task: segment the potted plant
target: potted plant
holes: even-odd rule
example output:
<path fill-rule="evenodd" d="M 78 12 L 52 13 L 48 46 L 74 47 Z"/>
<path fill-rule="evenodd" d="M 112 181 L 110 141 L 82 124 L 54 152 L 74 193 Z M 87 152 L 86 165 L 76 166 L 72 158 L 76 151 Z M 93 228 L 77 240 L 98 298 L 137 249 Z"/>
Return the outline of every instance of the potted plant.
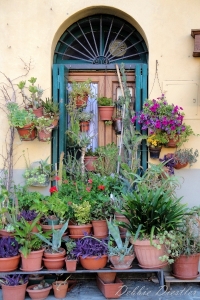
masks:
<path fill-rule="evenodd" d="M 104 97 L 100 97 L 97 99 L 98 107 L 98 111 L 100 116 L 100 120 L 105 121 L 111 121 L 112 119 L 113 114 L 114 110 L 114 106 L 112 98 L 110 98 L 103 96 Z"/>
<path fill-rule="evenodd" d="M 58 103 L 55 103 L 52 98 L 46 98 L 46 99 L 44 102 L 42 99 L 42 104 L 44 112 L 44 116 L 45 118 L 49 118 L 52 120 L 52 124 L 55 128 L 58 124 L 59 118 L 59 108 Z"/>
<path fill-rule="evenodd" d="M 19 251 L 21 255 L 21 259 L 22 265 L 21 270 L 26 271 L 37 271 L 41 269 L 43 252 L 44 252 L 44 248 L 42 248 L 42 244 L 41 240 L 37 237 L 33 231 L 33 229 L 36 225 L 40 219 L 41 216 L 38 214 L 39 215 L 35 218 L 31 224 L 23 218 L 20 218 L 20 220 L 13 224 L 15 231 L 15 238 L 20 245 L 20 247 Z"/>
<path fill-rule="evenodd" d="M 0 238 L 0 272 L 7 272 L 16 270 L 18 267 L 20 259 L 19 249 L 19 245 L 17 241 L 16 241 L 14 237 L 4 237 Z"/>
<path fill-rule="evenodd" d="M 154 168 L 150 168 L 141 176 L 135 175 L 134 187 L 132 191 L 122 196 L 125 201 L 125 205 L 122 207 L 123 213 L 129 221 L 129 223 L 120 222 L 120 225 L 128 229 L 132 236 L 131 240 L 134 245 L 134 250 L 140 266 L 143 268 L 163 268 L 168 262 L 161 261 L 159 257 L 166 255 L 167 258 L 166 248 L 164 243 L 160 244 L 157 239 L 161 233 L 161 236 L 164 232 L 172 230 L 181 224 L 183 217 L 187 210 L 186 205 L 181 203 L 181 198 L 176 197 L 175 192 L 178 182 L 176 178 L 169 176 L 165 178 L 162 177 L 162 169 Z"/>
<path fill-rule="evenodd" d="M 89 96 L 93 96 L 93 93 L 91 87 L 91 79 L 88 78 L 88 80 L 81 82 L 72 81 L 71 86 L 69 92 L 69 96 L 72 101 L 74 101 L 76 108 L 85 107 L 87 104 L 88 98 Z"/>
<path fill-rule="evenodd" d="M 3 276 L 3 277 L 0 281 L 2 289 L 3 299 L 6 300 L 10 299 L 23 300 L 25 299 L 26 288 L 28 283 L 28 277 L 27 275 L 15 274 L 13 275 L 9 275 Z"/>
<path fill-rule="evenodd" d="M 113 244 L 112 239 L 108 244 L 108 256 L 109 260 L 112 264 L 114 269 L 129 269 L 131 266 L 132 261 L 134 260 L 135 256 L 133 249 L 133 245 L 130 245 L 130 242 L 129 242 L 131 234 L 127 231 L 125 239 L 123 243 L 118 226 L 112 221 L 108 221 L 107 219 L 107 221 L 109 232 L 114 242 Z"/>
<path fill-rule="evenodd" d="M 22 95 L 24 106 L 27 109 L 32 109 L 34 114 L 37 116 L 35 117 L 41 117 L 43 114 L 42 100 L 41 98 L 43 94 L 44 90 L 38 85 L 36 88 L 35 84 L 38 78 L 32 77 L 28 80 L 30 84 L 27 88 L 26 85 L 26 81 L 20 81 L 17 85 L 20 90 L 20 92 Z M 28 97 L 26 94 L 25 89 L 29 89 L 27 90 L 31 93 L 30 94 Z"/>
<path fill-rule="evenodd" d="M 67 279 L 60 281 L 62 280 L 58 280 L 54 282 L 53 282 L 52 286 L 54 291 L 54 294 L 55 298 L 62 299 L 66 297 L 68 289 L 68 279 L 71 275 L 66 278 Z"/>
<path fill-rule="evenodd" d="M 21 210 L 18 216 L 17 217 L 18 221 L 22 218 L 31 224 L 36 217 L 38 216 L 38 212 L 37 212 L 34 210 L 23 210 L 25 209 Z M 37 232 L 41 229 L 40 222 L 39 220 L 37 225 L 33 228 L 32 232 Z"/>
<path fill-rule="evenodd" d="M 26 185 L 31 186 L 41 186 L 45 187 L 49 185 L 50 179 L 53 174 L 52 169 L 52 165 L 48 163 L 49 156 L 44 160 L 41 159 L 41 160 L 34 162 L 31 164 L 30 165 L 26 159 L 25 158 L 26 164 L 26 169 L 23 175 L 23 176 L 25 179 Z"/>
<path fill-rule="evenodd" d="M 73 215 L 71 219 L 71 223 L 68 227 L 69 229 L 70 237 L 75 239 L 83 237 L 85 233 L 88 234 L 90 234 L 92 230 L 91 217 L 91 205 L 89 202 L 89 201 L 84 200 L 83 202 L 79 204 L 73 203 L 72 202 L 71 207 L 73 211 Z"/>
<path fill-rule="evenodd" d="M 11 102 L 7 104 L 8 114 L 8 119 L 10 126 L 14 127 L 17 129 L 19 136 L 22 141 L 31 141 L 35 139 L 36 137 L 35 119 L 35 115 L 30 111 L 25 110 L 24 108 L 20 108 L 18 104 L 13 102 Z"/>
<path fill-rule="evenodd" d="M 86 152 L 85 151 L 84 164 L 87 171 L 95 171 L 95 162 L 97 161 L 98 157 L 98 153 L 95 149 L 93 152 L 92 148 L 88 148 Z"/>
<path fill-rule="evenodd" d="M 67 271 L 70 272 L 74 272 L 76 270 L 77 260 L 77 259 L 74 253 L 73 252 L 74 248 L 75 250 L 76 244 L 75 240 L 71 239 L 72 238 L 67 237 L 67 239 L 65 243 L 67 255 L 65 260 L 66 266 Z"/>
<path fill-rule="evenodd" d="M 108 245 L 105 239 L 100 240 L 94 237 L 90 236 L 85 236 L 82 238 L 77 240 L 76 242 L 76 246 L 72 252 L 72 253 L 76 255 L 76 257 L 80 259 L 80 262 L 83 267 L 84 268 L 90 270 L 96 270 L 104 268 L 106 266 L 108 255 Z"/>
<path fill-rule="evenodd" d="M 147 99 L 143 105 L 142 111 L 138 114 L 138 123 L 142 125 L 142 130 L 150 129 L 153 133 L 162 132 L 162 133 L 168 141 L 165 147 L 179 147 L 188 140 L 191 135 L 195 135 L 190 125 L 183 124 L 184 117 L 183 108 L 173 104 L 169 104 L 165 98 L 163 93 L 162 96 L 155 99 Z"/>
<path fill-rule="evenodd" d="M 43 300 L 47 298 L 49 294 L 51 289 L 52 289 L 52 285 L 47 282 L 44 281 L 46 280 L 42 280 L 39 284 L 36 284 L 28 286 L 26 290 L 28 292 L 29 296 L 32 300 L 36 300 L 41 299 Z"/>
<path fill-rule="evenodd" d="M 98 158 L 95 164 L 95 169 L 97 173 L 99 173 L 103 176 L 107 176 L 112 174 L 116 172 L 116 170 L 118 159 L 118 152 L 119 150 L 116 144 L 112 143 L 111 143 L 104 146 L 100 146 L 96 149 L 97 155 L 98 153 Z"/>
<path fill-rule="evenodd" d="M 154 159 L 158 159 L 160 155 L 161 150 L 163 145 L 167 144 L 168 140 L 162 132 L 156 132 L 156 133 L 149 135 L 147 139 L 147 145 L 149 148 L 150 158 Z"/>
<path fill-rule="evenodd" d="M 189 164 L 189 168 L 190 167 L 195 163 L 197 162 L 197 159 L 199 155 L 197 148 L 194 152 L 192 148 L 186 148 L 184 149 L 177 149 L 179 150 L 175 151 L 174 156 L 175 163 L 174 167 L 175 169 L 179 169 L 183 168 Z"/>
<path fill-rule="evenodd" d="M 35 233 L 36 236 L 48 246 L 44 251 L 44 256 L 43 260 L 44 264 L 47 269 L 56 270 L 60 269 L 64 266 L 65 262 L 65 257 L 66 253 L 65 249 L 61 247 L 62 238 L 68 226 L 68 219 L 63 225 L 61 229 L 57 230 L 52 229 L 52 236 L 50 240 L 40 233 Z"/>
<path fill-rule="evenodd" d="M 54 127 L 52 124 L 52 119 L 46 118 L 43 116 L 38 118 L 35 121 L 35 125 L 37 129 L 38 139 L 43 142 L 50 141 L 52 132 L 52 130 Z"/>
<path fill-rule="evenodd" d="M 84 111 L 80 111 L 79 113 L 78 111 L 77 119 L 78 117 L 80 127 L 80 131 L 83 132 L 89 131 L 89 125 L 91 120 L 93 116 L 94 115 L 90 112 Z"/>

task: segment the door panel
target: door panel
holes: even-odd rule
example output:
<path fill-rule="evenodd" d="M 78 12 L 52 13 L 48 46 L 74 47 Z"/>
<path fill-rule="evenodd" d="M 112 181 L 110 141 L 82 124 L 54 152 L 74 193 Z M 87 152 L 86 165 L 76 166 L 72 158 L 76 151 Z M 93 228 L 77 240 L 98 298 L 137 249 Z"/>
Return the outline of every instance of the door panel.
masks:
<path fill-rule="evenodd" d="M 112 71 L 101 72 L 95 71 L 90 72 L 70 72 L 68 79 L 69 84 L 73 81 L 84 81 L 90 78 L 93 84 L 97 84 L 97 97 L 104 96 L 113 98 L 113 101 L 117 101 L 118 96 L 120 87 L 118 80 L 117 73 Z M 98 135 L 98 146 L 103 146 L 113 142 L 117 144 L 117 136 L 114 130 L 112 125 L 106 125 L 104 121 L 100 121 L 98 117 L 98 127 L 97 131 Z M 127 75 L 127 84 L 130 88 L 132 92 L 132 103 L 133 103 L 132 107 L 134 108 L 135 82 L 135 77 L 134 72 L 128 72 Z M 116 115 L 116 111 L 114 115 Z"/>

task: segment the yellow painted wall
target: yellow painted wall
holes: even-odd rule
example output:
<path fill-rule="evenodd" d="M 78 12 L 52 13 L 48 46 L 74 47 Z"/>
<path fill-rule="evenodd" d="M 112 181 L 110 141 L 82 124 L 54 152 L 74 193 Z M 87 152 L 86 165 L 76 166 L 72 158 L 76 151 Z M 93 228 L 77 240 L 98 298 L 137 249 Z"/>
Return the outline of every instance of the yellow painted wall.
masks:
<path fill-rule="evenodd" d="M 27 63 L 31 60 L 32 68 L 28 78 L 32 76 L 37 77 L 37 81 L 45 90 L 44 98 L 51 96 L 51 73 L 53 54 L 57 42 L 65 30 L 76 21 L 86 16 L 98 13 L 108 13 L 123 18 L 137 28 L 145 40 L 149 51 L 149 93 L 152 88 L 155 76 L 156 66 L 156 59 L 158 62 L 158 73 L 161 86 L 170 96 L 169 102 L 179 105 L 183 102 L 187 107 L 189 115 L 186 121 L 191 124 L 196 133 L 200 133 L 200 94 L 199 90 L 200 78 L 200 58 L 193 58 L 194 40 L 191 36 L 191 29 L 200 29 L 200 20 L 199 16 L 200 6 L 200 0 L 126 0 L 122 1 L 106 0 L 70 0 L 14 0 L 10 1 L 0 0 L 0 71 L 4 73 L 11 79 L 18 77 L 25 71 L 21 59 Z M 47 157 L 50 153 L 50 144 L 42 143 L 37 141 L 21 143 L 16 134 L 15 144 L 17 161 L 15 168 L 21 169 L 25 167 L 24 160 L 18 157 L 22 154 L 22 150 L 28 147 L 31 160 L 35 160 Z M 1 111 L 0 144 L 0 150 L 4 145 L 7 120 Z M 156 81 L 150 97 L 157 97 L 161 94 L 158 82 Z M 192 138 L 189 147 L 194 141 L 194 148 L 200 149 L 200 138 Z M 200 169 L 200 160 L 194 165 L 193 169 Z M 197 107 L 193 108 L 194 93 L 196 95 Z M 180 81 L 184 82 L 184 94 L 181 94 L 182 88 Z M 14 83 L 18 83 L 22 79 L 18 78 Z M 0 73 L 0 81 L 4 80 Z M 175 83 L 169 86 L 169 82 Z M 192 82 L 194 86 L 190 87 Z M 179 90 L 181 95 L 179 98 Z"/>

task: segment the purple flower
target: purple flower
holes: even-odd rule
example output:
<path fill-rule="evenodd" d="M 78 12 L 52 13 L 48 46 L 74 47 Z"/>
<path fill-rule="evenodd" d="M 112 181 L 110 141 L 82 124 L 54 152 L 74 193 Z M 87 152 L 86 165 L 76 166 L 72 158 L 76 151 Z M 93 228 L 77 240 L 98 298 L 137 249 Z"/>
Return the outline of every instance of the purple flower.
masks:
<path fill-rule="evenodd" d="M 131 123 L 134 123 L 136 121 L 137 117 L 135 116 L 134 115 L 131 119 Z"/>

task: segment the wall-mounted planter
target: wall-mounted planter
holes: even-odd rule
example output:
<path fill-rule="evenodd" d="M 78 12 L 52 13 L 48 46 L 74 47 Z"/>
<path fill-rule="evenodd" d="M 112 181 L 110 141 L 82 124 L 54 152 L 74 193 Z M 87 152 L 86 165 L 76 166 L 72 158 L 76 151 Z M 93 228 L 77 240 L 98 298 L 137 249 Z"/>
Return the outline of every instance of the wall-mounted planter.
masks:
<path fill-rule="evenodd" d="M 105 121 L 111 121 L 112 119 L 113 114 L 114 110 L 114 106 L 99 106 L 98 109 L 99 114 L 100 118 L 100 120 Z"/>
<path fill-rule="evenodd" d="M 27 124 L 29 125 L 25 125 L 23 128 L 17 127 L 16 128 L 17 130 L 21 141 L 31 141 L 35 139 L 36 137 L 36 127 L 35 129 L 34 124 Z"/>

